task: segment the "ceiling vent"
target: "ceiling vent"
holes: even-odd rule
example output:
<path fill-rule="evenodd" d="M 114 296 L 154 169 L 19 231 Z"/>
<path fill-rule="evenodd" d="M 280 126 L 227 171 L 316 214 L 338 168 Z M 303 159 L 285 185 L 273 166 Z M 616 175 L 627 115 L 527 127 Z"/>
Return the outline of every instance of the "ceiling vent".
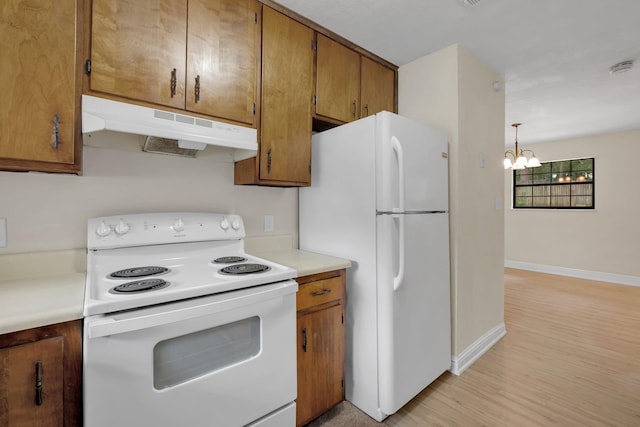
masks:
<path fill-rule="evenodd" d="M 626 72 L 632 69 L 634 65 L 634 61 L 632 60 L 626 60 L 628 61 L 623 61 L 612 66 L 609 69 L 610 74 L 614 75 Z"/>
<path fill-rule="evenodd" d="M 468 7 L 472 7 L 476 6 L 482 2 L 482 0 L 459 0 L 463 5 Z"/>

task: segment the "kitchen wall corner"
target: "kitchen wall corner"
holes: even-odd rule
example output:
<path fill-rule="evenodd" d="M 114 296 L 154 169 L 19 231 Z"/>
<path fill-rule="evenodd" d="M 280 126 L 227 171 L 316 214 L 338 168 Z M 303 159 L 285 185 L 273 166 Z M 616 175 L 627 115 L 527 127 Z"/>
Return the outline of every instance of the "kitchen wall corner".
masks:
<path fill-rule="evenodd" d="M 399 113 L 443 130 L 449 135 L 451 289 L 452 299 L 452 356 L 457 357 L 478 339 L 504 321 L 504 290 L 503 273 L 504 251 L 504 212 L 495 199 L 503 195 L 504 174 L 501 162 L 504 147 L 505 94 L 503 90 L 494 91 L 493 82 L 503 80 L 460 45 L 454 45 L 399 67 Z"/>

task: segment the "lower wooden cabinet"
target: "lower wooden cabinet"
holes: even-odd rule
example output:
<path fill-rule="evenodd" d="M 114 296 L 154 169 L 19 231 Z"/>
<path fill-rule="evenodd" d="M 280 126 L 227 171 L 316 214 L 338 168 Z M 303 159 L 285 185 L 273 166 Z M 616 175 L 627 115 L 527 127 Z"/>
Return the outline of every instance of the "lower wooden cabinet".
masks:
<path fill-rule="evenodd" d="M 81 386 L 82 356 L 82 324 L 79 320 L 49 326 L 0 335 L 0 427 L 47 427 L 51 426 L 68 427 L 80 426 L 82 401 Z"/>
<path fill-rule="evenodd" d="M 297 279 L 300 286 L 297 298 L 297 365 L 298 387 L 296 406 L 297 416 L 297 426 L 302 426 L 320 415 L 344 399 L 344 309 L 345 269 L 303 277 Z"/>

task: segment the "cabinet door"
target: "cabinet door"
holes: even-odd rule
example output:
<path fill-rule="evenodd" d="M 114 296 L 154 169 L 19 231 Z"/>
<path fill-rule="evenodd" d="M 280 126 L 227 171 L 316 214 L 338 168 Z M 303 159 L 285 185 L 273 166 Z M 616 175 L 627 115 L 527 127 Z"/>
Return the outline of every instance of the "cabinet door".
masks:
<path fill-rule="evenodd" d="M 188 110 L 252 125 L 254 124 L 258 59 L 258 16 L 259 4 L 254 0 L 188 0 L 188 13 L 186 106 Z"/>
<path fill-rule="evenodd" d="M 395 112 L 395 71 L 385 66 L 366 57 L 361 57 L 361 117 L 369 116 L 381 111 L 386 111 Z"/>
<path fill-rule="evenodd" d="M 316 114 L 344 122 L 352 121 L 358 118 L 358 107 L 360 88 L 360 54 L 330 39 L 319 33 L 317 37 L 316 92 Z"/>
<path fill-rule="evenodd" d="M 49 0 L 4 0 L 0 9 L 0 89 L 2 96 L 0 104 L 0 167 L 15 160 L 20 160 L 72 164 L 76 161 L 74 152 L 75 108 L 76 104 L 75 63 L 76 1 L 53 2 Z"/>
<path fill-rule="evenodd" d="M 187 0 L 93 0 L 92 18 L 90 90 L 142 101 L 184 109 L 185 103 L 184 85 L 185 81 L 187 19 Z"/>
<path fill-rule="evenodd" d="M 297 414 L 297 425 L 299 426 L 313 419 L 343 400 L 344 328 L 342 322 L 343 308 L 342 304 L 305 314 L 299 314 L 297 319 L 298 329 L 297 373 L 298 377 Z"/>
<path fill-rule="evenodd" d="M 313 30 L 286 16 L 264 5 L 263 12 L 262 56 L 262 108 L 259 156 L 259 180 L 281 181 L 295 185 L 310 184 L 311 150 L 311 103 L 313 91 Z"/>
<path fill-rule="evenodd" d="M 0 426 L 30 427 L 37 426 L 63 426 L 63 337 L 56 337 L 30 343 L 7 348 L 0 350 Z"/>

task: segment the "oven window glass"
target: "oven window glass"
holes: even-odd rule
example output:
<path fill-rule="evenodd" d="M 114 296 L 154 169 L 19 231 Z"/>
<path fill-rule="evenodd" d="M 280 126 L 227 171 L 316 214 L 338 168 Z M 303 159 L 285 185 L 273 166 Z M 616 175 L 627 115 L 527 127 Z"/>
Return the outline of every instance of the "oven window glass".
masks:
<path fill-rule="evenodd" d="M 162 389 L 173 386 L 244 361 L 254 357 L 259 353 L 261 345 L 260 340 L 260 321 L 258 316 L 250 318 L 159 342 L 154 349 L 154 389 Z"/>

